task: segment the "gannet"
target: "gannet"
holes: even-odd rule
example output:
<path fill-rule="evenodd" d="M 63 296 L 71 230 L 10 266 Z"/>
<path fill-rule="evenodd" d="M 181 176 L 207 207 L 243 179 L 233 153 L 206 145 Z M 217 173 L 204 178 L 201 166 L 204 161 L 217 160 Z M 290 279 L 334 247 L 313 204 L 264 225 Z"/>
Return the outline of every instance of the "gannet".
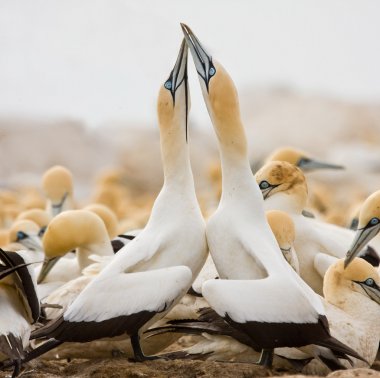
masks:
<path fill-rule="evenodd" d="M 222 168 L 222 196 L 217 210 L 210 218 L 207 224 L 206 232 L 209 249 L 221 279 L 205 281 L 202 287 L 202 294 L 213 309 L 233 326 L 247 334 L 255 347 L 264 350 L 259 363 L 271 366 L 274 347 L 299 346 L 310 344 L 316 344 L 350 354 L 351 350 L 333 338 L 330 334 L 324 308 L 319 298 L 300 278 L 282 257 L 281 252 L 265 218 L 262 195 L 253 177 L 247 154 L 247 144 L 243 125 L 241 121 L 237 92 L 232 80 L 224 68 L 209 55 L 194 34 L 185 24 L 181 25 L 198 73 L 204 99 L 218 139 Z"/>
<path fill-rule="evenodd" d="M 115 255 L 111 262 L 91 281 L 61 317 L 34 333 L 34 337 L 50 337 L 54 338 L 29 355 L 27 360 L 55 346 L 67 341 L 85 342 L 101 338 L 129 334 L 136 361 L 153 358 L 144 355 L 139 342 L 139 332 L 164 316 L 188 290 L 204 263 L 207 255 L 207 247 L 205 235 L 205 224 L 196 198 L 189 156 L 187 137 L 187 119 L 189 108 L 187 74 L 187 47 L 184 40 L 173 70 L 159 92 L 157 109 L 160 131 L 162 156 L 164 172 L 164 184 L 154 204 L 148 224 L 138 236 Z M 45 237 L 53 223 L 51 222 L 46 232 Z"/>
<path fill-rule="evenodd" d="M 108 234 L 111 239 L 115 237 L 118 233 L 118 222 L 117 218 L 115 214 L 110 208 L 105 205 L 101 204 L 97 204 L 95 203 L 84 207 L 84 210 L 88 210 L 93 212 L 99 216 L 103 221 L 105 225 L 108 232 Z"/>
<path fill-rule="evenodd" d="M 370 195 L 364 202 L 360 210 L 359 215 L 358 225 L 356 233 L 351 245 L 347 253 L 345 261 L 345 267 L 351 262 L 354 257 L 358 255 L 365 245 L 371 240 L 379 233 L 380 229 L 380 190 Z"/>
<path fill-rule="evenodd" d="M 36 283 L 33 269 L 30 263 L 27 251 L 13 252 L 7 252 L 0 249 L 0 260 L 3 266 L 7 267 L 8 269 L 17 268 L 13 273 L 4 278 L 0 282 L 0 360 L 9 359 L 14 363 L 14 371 L 13 376 L 17 376 L 20 368 L 20 362 L 24 355 L 23 349 L 29 344 L 29 338 L 31 331 L 31 325 L 37 321 L 40 313 L 39 301 L 36 292 Z"/>
<path fill-rule="evenodd" d="M 296 149 L 292 147 L 282 147 L 277 149 L 267 158 L 266 163 L 273 161 L 285 161 L 290 163 L 302 169 L 302 171 L 307 172 L 318 169 L 343 169 L 344 167 L 340 165 L 331 164 L 319 161 L 309 156 L 306 152 Z"/>
<path fill-rule="evenodd" d="M 41 240 L 39 235 L 40 233 L 40 227 L 34 222 L 30 220 L 18 220 L 13 223 L 9 231 L 9 239 L 10 243 L 18 243 L 24 247 L 25 249 L 38 252 L 42 252 L 43 248 Z M 40 261 L 42 256 L 43 255 L 39 255 Z"/>
<path fill-rule="evenodd" d="M 42 187 L 47 199 L 47 211 L 53 217 L 63 211 L 72 209 L 74 208 L 73 193 L 73 180 L 71 172 L 65 167 L 57 165 L 52 167 L 45 172 L 42 178 Z"/>
<path fill-rule="evenodd" d="M 301 276 L 311 288 L 319 294 L 322 294 L 323 281 L 322 278 L 316 270 L 314 264 L 315 256 L 319 253 L 324 253 L 339 258 L 343 258 L 349 246 L 354 234 L 351 230 L 330 224 L 314 219 L 304 217 L 302 213 L 307 201 L 307 186 L 305 177 L 301 170 L 292 164 L 282 161 L 273 161 L 263 166 L 255 175 L 257 183 L 261 189 L 262 195 L 265 200 L 264 205 L 267 210 L 274 209 L 285 211 L 291 216 L 295 224 L 296 234 L 296 238 L 294 243 L 299 263 Z"/>
<path fill-rule="evenodd" d="M 36 223 L 40 228 L 39 236 L 42 236 L 47 226 L 51 219 L 51 217 L 48 213 L 47 211 L 38 208 L 34 208 L 34 209 L 25 210 L 17 216 L 16 220 L 30 220 Z"/>
<path fill-rule="evenodd" d="M 52 276 L 53 281 L 66 281 L 80 276 L 82 270 L 93 262 L 90 258 L 91 255 L 108 256 L 113 256 L 113 251 L 109 236 L 103 220 L 93 212 L 88 210 L 69 210 L 59 214 L 51 220 L 47 228 L 43 237 L 43 247 L 45 254 L 45 260 L 38 276 L 38 283 L 44 282 L 47 277 Z M 75 259 L 67 259 L 59 261 L 64 255 L 76 248 L 77 250 Z M 53 266 L 58 262 L 57 267 Z"/>

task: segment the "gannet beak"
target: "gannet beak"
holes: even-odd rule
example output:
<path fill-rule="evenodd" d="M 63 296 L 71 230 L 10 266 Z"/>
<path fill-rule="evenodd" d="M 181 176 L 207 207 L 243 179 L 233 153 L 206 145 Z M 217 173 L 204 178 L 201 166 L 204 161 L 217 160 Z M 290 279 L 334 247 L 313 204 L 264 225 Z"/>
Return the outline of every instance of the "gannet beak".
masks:
<path fill-rule="evenodd" d="M 370 227 L 367 226 L 363 228 L 357 230 L 355 237 L 348 252 L 347 252 L 344 264 L 345 269 L 350 263 L 361 251 L 368 242 L 378 233 L 380 229 L 379 225 L 374 226 Z"/>
<path fill-rule="evenodd" d="M 39 236 L 35 235 L 28 235 L 27 237 L 19 241 L 19 242 L 29 250 L 34 251 L 43 251 L 43 250 L 42 242 Z"/>
<path fill-rule="evenodd" d="M 60 258 L 60 256 L 58 257 L 51 258 L 49 259 L 45 259 L 41 268 L 37 281 L 38 284 L 42 283 L 45 278 L 50 271 Z"/>
<path fill-rule="evenodd" d="M 311 159 L 307 158 L 301 158 L 296 165 L 304 171 L 307 171 L 319 169 L 331 169 L 338 170 L 345 169 L 345 167 L 340 165 L 336 165 L 328 163 L 326 163 Z"/>
<path fill-rule="evenodd" d="M 62 210 L 63 206 L 68 195 L 68 193 L 66 192 L 59 203 L 55 204 L 52 204 L 52 214 L 54 218 L 58 214 L 63 211 Z"/>
<path fill-rule="evenodd" d="M 374 281 L 373 286 L 371 286 L 366 285 L 364 282 L 353 281 L 360 285 L 369 297 L 377 303 L 380 304 L 380 288 Z"/>
<path fill-rule="evenodd" d="M 196 69 L 199 75 L 203 80 L 206 86 L 207 92 L 209 87 L 209 82 L 216 72 L 216 70 L 213 64 L 211 55 L 207 53 L 203 46 L 201 44 L 198 39 L 188 26 L 182 23 L 181 22 L 181 26 L 187 43 L 190 49 Z"/>

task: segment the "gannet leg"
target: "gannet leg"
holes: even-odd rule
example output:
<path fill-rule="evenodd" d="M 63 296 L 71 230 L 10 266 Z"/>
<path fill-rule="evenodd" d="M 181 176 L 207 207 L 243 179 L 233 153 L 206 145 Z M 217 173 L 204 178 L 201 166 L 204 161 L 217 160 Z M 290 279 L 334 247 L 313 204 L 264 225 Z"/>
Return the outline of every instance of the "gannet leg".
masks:
<path fill-rule="evenodd" d="M 21 367 L 21 360 L 19 359 L 13 361 L 14 366 L 13 375 L 12 373 L 12 378 L 13 378 L 17 377 L 20 373 Z"/>
<path fill-rule="evenodd" d="M 273 349 L 262 349 L 261 355 L 259 360 L 258 363 L 260 365 L 265 367 L 269 369 L 272 368 L 273 361 L 274 351 Z"/>
<path fill-rule="evenodd" d="M 145 356 L 141 348 L 140 341 L 140 337 L 138 333 L 136 333 L 132 335 L 131 334 L 130 339 L 134 354 L 134 358 L 136 362 L 143 362 L 149 360 L 153 360 L 160 359 L 163 357 L 157 356 Z"/>

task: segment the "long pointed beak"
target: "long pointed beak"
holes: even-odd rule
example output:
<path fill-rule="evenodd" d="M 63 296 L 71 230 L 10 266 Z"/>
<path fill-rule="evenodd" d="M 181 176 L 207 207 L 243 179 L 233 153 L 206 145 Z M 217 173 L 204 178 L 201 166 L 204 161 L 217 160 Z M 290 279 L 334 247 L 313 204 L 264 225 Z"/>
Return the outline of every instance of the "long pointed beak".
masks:
<path fill-rule="evenodd" d="M 67 191 L 63 196 L 60 203 L 52 204 L 52 214 L 54 218 L 58 214 L 63 211 L 62 210 L 64 204 L 68 196 L 68 195 Z"/>
<path fill-rule="evenodd" d="M 50 259 L 45 259 L 41 268 L 39 275 L 37 279 L 37 283 L 39 284 L 43 282 L 47 275 L 58 261 L 60 259 L 60 255 L 59 257 L 55 257 Z"/>
<path fill-rule="evenodd" d="M 327 163 L 311 159 L 301 159 L 299 163 L 297 164 L 299 168 L 300 168 L 305 171 L 321 169 L 324 169 L 341 170 L 346 168 L 344 166 Z"/>
<path fill-rule="evenodd" d="M 370 287 L 361 282 L 357 282 L 363 289 L 371 299 L 375 301 L 376 303 L 380 304 L 380 290 L 379 286 L 375 285 L 375 287 Z"/>
<path fill-rule="evenodd" d="M 355 235 L 355 237 L 348 252 L 347 251 L 346 257 L 344 263 L 344 267 L 347 267 L 350 263 L 361 251 L 364 247 L 379 231 L 379 226 L 374 226 L 372 227 L 358 229 Z"/>
<path fill-rule="evenodd" d="M 181 26 L 188 46 L 191 52 L 196 69 L 198 73 L 204 81 L 208 90 L 208 84 L 212 76 L 214 76 L 216 72 L 215 68 L 212 63 L 212 57 L 207 52 L 198 39 L 189 27 L 181 22 Z"/>
<path fill-rule="evenodd" d="M 28 235 L 28 237 L 19 241 L 19 243 L 29 250 L 36 251 L 43 251 L 43 247 L 42 242 L 39 236 L 35 235 Z"/>

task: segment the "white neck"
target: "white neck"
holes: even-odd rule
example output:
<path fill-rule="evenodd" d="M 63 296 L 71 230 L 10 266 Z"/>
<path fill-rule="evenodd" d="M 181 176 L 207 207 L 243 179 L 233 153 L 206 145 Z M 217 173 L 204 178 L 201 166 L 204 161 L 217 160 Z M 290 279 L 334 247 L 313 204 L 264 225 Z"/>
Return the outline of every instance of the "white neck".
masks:
<path fill-rule="evenodd" d="M 109 240 L 105 239 L 104 241 L 98 243 L 85 246 L 78 247 L 76 254 L 79 267 L 80 271 L 81 271 L 88 266 L 95 262 L 88 258 L 90 255 L 109 256 L 115 255 L 114 254 L 111 244 Z"/>
<path fill-rule="evenodd" d="M 266 211 L 271 210 L 280 210 L 292 214 L 301 214 L 303 209 L 303 205 L 302 207 L 296 196 L 290 195 L 284 192 L 279 192 L 267 198 L 264 202 L 265 209 Z"/>

